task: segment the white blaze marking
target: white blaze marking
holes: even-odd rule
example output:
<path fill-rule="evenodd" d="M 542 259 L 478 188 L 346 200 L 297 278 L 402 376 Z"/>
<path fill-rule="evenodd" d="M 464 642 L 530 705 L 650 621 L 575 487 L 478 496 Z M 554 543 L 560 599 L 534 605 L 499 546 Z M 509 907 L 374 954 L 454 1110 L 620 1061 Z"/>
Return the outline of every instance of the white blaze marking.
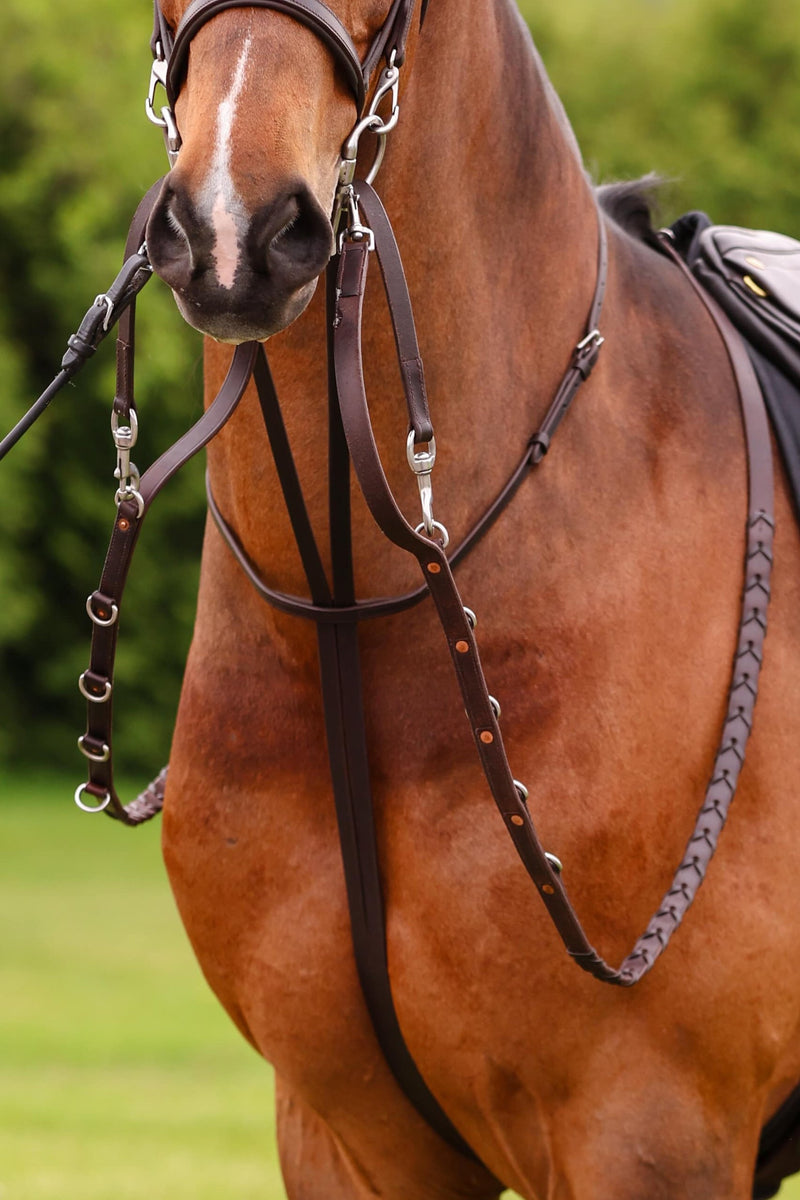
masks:
<path fill-rule="evenodd" d="M 218 109 L 214 156 L 206 187 L 206 194 L 211 202 L 211 221 L 215 236 L 214 256 L 217 276 L 221 286 L 230 289 L 233 285 L 239 259 L 238 225 L 246 223 L 246 215 L 243 204 L 237 192 L 230 173 L 232 132 L 238 103 L 244 83 L 251 42 L 249 35 L 241 52 L 230 90 Z"/>

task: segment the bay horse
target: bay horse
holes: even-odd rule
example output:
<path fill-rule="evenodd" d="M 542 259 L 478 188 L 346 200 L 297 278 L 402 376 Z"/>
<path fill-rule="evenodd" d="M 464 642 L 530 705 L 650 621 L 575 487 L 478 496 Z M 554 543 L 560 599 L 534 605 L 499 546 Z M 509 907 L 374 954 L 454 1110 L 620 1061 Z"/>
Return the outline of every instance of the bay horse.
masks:
<path fill-rule="evenodd" d="M 205 538 L 196 624 L 172 748 L 163 824 L 164 857 L 182 918 L 206 978 L 244 1037 L 275 1067 L 279 1153 L 289 1200 L 489 1200 L 510 1187 L 528 1200 L 742 1200 L 751 1197 L 759 1132 L 800 1080 L 800 811 L 794 792 L 800 773 L 800 545 L 782 483 L 777 490 L 773 598 L 756 723 L 730 821 L 697 902 L 654 972 L 632 989 L 604 987 L 570 962 L 490 802 L 431 602 L 361 625 L 359 637 L 392 995 L 403 1037 L 429 1089 L 473 1154 L 449 1146 L 411 1104 L 388 1067 L 371 1024 L 356 971 L 332 795 L 313 623 L 263 603 L 211 521 Z M 685 277 L 612 202 L 599 215 L 609 245 L 602 353 L 548 456 L 457 570 L 460 592 L 481 619 L 477 635 L 488 681 L 501 703 L 503 735 L 545 846 L 562 860 L 571 895 L 594 944 L 617 962 L 663 895 L 694 824 L 723 720 L 740 602 L 747 471 L 735 382 L 723 341 Z M 434 0 L 414 7 L 400 80 L 400 112 L 379 177 L 408 278 L 439 447 L 436 514 L 458 542 L 503 487 L 585 333 L 598 271 L 598 204 L 569 124 L 513 0 Z M 311 523 L 323 548 L 329 526 L 324 289 L 314 287 L 334 247 L 331 218 L 343 144 L 354 126 L 353 91 L 335 45 L 284 5 L 221 5 L 194 29 L 175 94 L 173 164 L 147 228 L 149 257 L 204 340 L 208 396 L 217 393 L 236 343 L 265 340 Z M 269 586 L 302 597 L 306 586 L 253 387 L 208 454 L 209 489 L 247 558 Z M 393 490 L 410 512 L 419 502 L 406 459 L 407 425 L 386 302 L 372 280 L 363 316 L 364 367 L 377 443 Z M 351 499 L 355 593 L 363 598 L 408 592 L 419 581 L 415 562 L 383 536 L 354 485 Z M 330 0 L 329 11 L 363 58 L 398 5 L 387 0 Z M 158 22 L 175 32 L 198 1 L 162 0 Z"/>

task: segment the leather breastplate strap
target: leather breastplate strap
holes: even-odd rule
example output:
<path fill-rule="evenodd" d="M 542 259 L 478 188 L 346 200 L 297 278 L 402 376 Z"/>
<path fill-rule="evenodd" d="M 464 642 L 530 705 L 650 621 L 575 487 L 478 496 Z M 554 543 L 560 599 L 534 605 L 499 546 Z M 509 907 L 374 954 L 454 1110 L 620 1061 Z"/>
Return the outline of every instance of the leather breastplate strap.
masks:
<path fill-rule="evenodd" d="M 717 843 L 737 782 L 752 721 L 766 625 L 773 537 L 772 466 L 769 432 L 760 391 L 738 335 L 687 275 L 711 312 L 727 348 L 740 393 L 749 463 L 749 508 L 747 526 L 746 574 L 740 627 L 727 714 L 712 776 L 694 833 L 670 889 L 641 938 L 619 968 L 613 968 L 600 957 L 588 941 L 556 871 L 540 845 L 526 801 L 515 784 L 484 678 L 472 626 L 460 597 L 448 561 L 441 546 L 413 529 L 399 510 L 385 478 L 372 432 L 361 364 L 361 317 L 370 251 L 363 242 L 345 242 L 340 259 L 334 342 L 334 359 L 344 427 L 360 486 L 373 516 L 388 538 L 417 558 L 439 614 L 486 779 L 510 835 L 570 954 L 583 968 L 602 981 L 630 987 L 652 968 L 695 897 Z"/>
<path fill-rule="evenodd" d="M 361 363 L 361 316 L 370 252 L 366 242 L 344 241 L 336 279 L 328 280 L 333 319 L 329 320 L 332 360 L 330 436 L 331 504 L 335 510 L 348 495 L 350 454 L 369 508 L 385 535 L 417 559 L 443 628 L 486 780 L 506 827 L 570 954 L 582 967 L 606 982 L 629 987 L 650 969 L 696 894 L 724 823 L 741 766 L 753 711 L 765 629 L 772 541 L 772 470 L 769 437 L 760 395 L 738 338 L 709 304 L 724 340 L 739 384 L 748 451 L 750 491 L 745 593 L 729 706 L 711 783 L 685 858 L 660 909 L 619 970 L 607 965 L 588 942 L 557 872 L 538 841 L 530 811 L 513 778 L 483 674 L 474 633 L 443 548 L 407 523 L 388 487 L 372 433 Z M 349 519 L 332 519 L 334 587 L 328 585 L 305 508 L 263 348 L 251 342 L 237 348 L 223 390 L 195 427 L 142 476 L 139 497 L 121 502 L 100 584 L 87 603 L 94 625 L 90 666 L 80 683 L 88 702 L 87 731 L 80 743 L 90 762 L 89 782 L 78 790 L 127 825 L 148 819 L 162 805 L 164 780 L 132 805 L 122 806 L 113 787 L 111 748 L 111 696 L 119 609 L 131 556 L 145 512 L 162 485 L 228 419 L 253 373 L 278 472 L 309 583 L 310 602 L 270 592 L 248 562 L 247 571 L 267 600 L 280 595 L 280 607 L 317 621 L 329 754 L 358 973 L 379 1043 L 398 1082 L 420 1113 L 451 1145 L 472 1154 L 421 1078 L 400 1032 L 389 981 L 381 887 L 364 724 L 355 622 L 417 602 L 418 593 L 359 605 L 353 596 Z M 605 240 L 600 232 L 597 283 L 586 336 L 579 345 L 540 429 L 530 439 L 523 459 L 484 517 L 457 550 L 462 557 L 512 497 L 530 468 L 541 461 L 554 431 L 595 362 L 601 341 L 597 329 L 605 278 Z M 403 272 L 390 249 L 381 262 L 400 355 L 416 365 L 403 373 L 411 423 L 430 421 Z M 358 184 L 360 201 L 373 229 L 380 255 L 391 231 L 379 202 L 366 184 Z M 132 403 L 132 376 L 125 345 L 115 410 L 125 414 Z"/>

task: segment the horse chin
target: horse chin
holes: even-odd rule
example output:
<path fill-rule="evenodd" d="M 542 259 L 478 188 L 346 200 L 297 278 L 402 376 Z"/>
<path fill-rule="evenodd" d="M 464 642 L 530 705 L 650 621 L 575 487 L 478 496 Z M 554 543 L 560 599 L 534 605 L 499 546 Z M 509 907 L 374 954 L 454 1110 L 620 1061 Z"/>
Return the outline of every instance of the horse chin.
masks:
<path fill-rule="evenodd" d="M 318 278 L 314 278 L 289 296 L 260 303 L 256 300 L 237 299 L 233 296 L 217 299 L 213 303 L 193 298 L 185 292 L 172 290 L 178 308 L 185 321 L 193 328 L 219 342 L 235 345 L 250 341 L 265 341 L 289 326 L 305 311 L 316 290 Z"/>

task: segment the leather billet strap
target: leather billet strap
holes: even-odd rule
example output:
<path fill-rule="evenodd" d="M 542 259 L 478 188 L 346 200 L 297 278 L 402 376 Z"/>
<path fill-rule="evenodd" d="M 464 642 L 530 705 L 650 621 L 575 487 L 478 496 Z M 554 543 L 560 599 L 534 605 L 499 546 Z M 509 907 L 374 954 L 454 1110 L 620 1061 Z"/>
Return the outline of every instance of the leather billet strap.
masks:
<path fill-rule="evenodd" d="M 287 14 L 312 30 L 324 43 L 333 56 L 352 92 L 358 113 L 363 111 L 370 80 L 381 57 L 391 58 L 393 53 L 396 65 L 402 65 L 416 0 L 394 0 L 386 21 L 372 43 L 362 63 L 348 30 L 322 0 L 192 0 L 174 33 L 164 18 L 158 0 L 154 0 L 154 32 L 151 45 L 155 56 L 162 55 L 167 62 L 165 87 L 169 104 L 173 108 L 186 76 L 190 44 L 199 29 L 215 16 L 232 8 L 268 8 Z"/>
<path fill-rule="evenodd" d="M 402 377 L 409 419 L 409 429 L 414 431 L 414 440 L 419 443 L 430 442 L 434 435 L 426 393 L 424 372 L 404 270 L 392 227 L 381 201 L 374 189 L 365 182 L 358 182 L 358 202 L 375 236 L 375 246 L 389 303 L 398 361 Z"/>
<path fill-rule="evenodd" d="M 444 551 L 438 543 L 418 534 L 401 514 L 385 478 L 371 428 L 361 363 L 361 317 L 370 251 L 363 242 L 345 242 L 341 256 L 334 344 L 335 366 L 345 430 L 357 477 L 373 517 L 391 541 L 416 556 L 440 617 L 487 782 L 512 839 L 567 948 L 579 964 L 598 979 L 621 986 L 632 986 L 652 967 L 693 900 L 704 877 L 736 787 L 752 722 L 765 633 L 774 523 L 771 447 L 761 394 L 738 335 L 702 294 L 726 344 L 740 393 L 749 463 L 749 497 L 745 581 L 741 620 L 727 714 L 710 784 L 684 859 L 656 915 L 618 970 L 606 963 L 589 943 L 556 871 L 540 846 L 527 804 L 514 781 L 481 668 L 476 641 Z"/>

